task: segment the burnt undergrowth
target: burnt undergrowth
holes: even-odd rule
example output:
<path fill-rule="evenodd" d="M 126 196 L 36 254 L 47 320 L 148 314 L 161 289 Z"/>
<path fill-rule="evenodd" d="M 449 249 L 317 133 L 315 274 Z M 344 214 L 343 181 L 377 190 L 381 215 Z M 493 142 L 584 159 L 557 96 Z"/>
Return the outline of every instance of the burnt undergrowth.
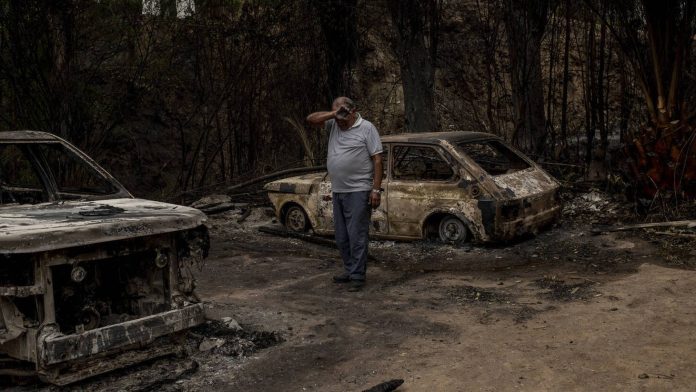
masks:
<path fill-rule="evenodd" d="M 188 342 L 191 349 L 200 349 L 205 340 L 213 340 L 210 352 L 226 356 L 243 357 L 248 356 L 257 351 L 274 346 L 284 341 L 283 337 L 277 332 L 273 331 L 261 331 L 230 328 L 220 321 L 215 320 L 211 320 L 191 330 L 188 335 Z"/>
<path fill-rule="evenodd" d="M 590 298 L 596 293 L 592 286 L 596 283 L 588 281 L 577 283 L 567 283 L 563 280 L 560 280 L 553 277 L 545 277 L 534 281 L 539 288 L 546 289 L 546 292 L 538 293 L 539 297 L 552 300 L 565 302 L 579 300 L 586 300 Z"/>
<path fill-rule="evenodd" d="M 510 300 L 510 296 L 506 293 L 493 290 L 489 290 L 467 285 L 463 285 L 450 288 L 447 292 L 448 297 L 456 303 L 502 303 Z"/>

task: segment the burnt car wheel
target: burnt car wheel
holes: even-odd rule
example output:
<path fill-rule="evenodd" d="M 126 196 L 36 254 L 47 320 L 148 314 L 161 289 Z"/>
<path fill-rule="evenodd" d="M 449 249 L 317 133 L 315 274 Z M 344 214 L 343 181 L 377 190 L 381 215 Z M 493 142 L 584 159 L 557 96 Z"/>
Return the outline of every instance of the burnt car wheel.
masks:
<path fill-rule="evenodd" d="M 309 221 L 307 216 L 303 209 L 300 206 L 294 205 L 288 208 L 285 214 L 284 220 L 286 228 L 290 231 L 297 232 L 307 232 L 309 225 Z"/>
<path fill-rule="evenodd" d="M 459 219 L 453 216 L 445 216 L 440 222 L 438 230 L 440 240 L 443 242 L 453 244 L 460 244 L 468 242 L 470 239 L 470 232 L 464 223 Z"/>

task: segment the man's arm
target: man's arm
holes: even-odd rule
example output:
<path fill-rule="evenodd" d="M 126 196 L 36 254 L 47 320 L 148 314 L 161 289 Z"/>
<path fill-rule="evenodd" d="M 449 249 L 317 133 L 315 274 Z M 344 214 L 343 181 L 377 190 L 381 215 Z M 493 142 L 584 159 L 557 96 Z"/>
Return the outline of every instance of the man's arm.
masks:
<path fill-rule="evenodd" d="M 315 112 L 307 116 L 306 121 L 311 125 L 315 127 L 319 127 L 323 126 L 325 122 L 331 119 L 335 118 L 337 111 L 321 111 Z"/>
<path fill-rule="evenodd" d="M 383 168 L 381 152 L 372 156 L 372 158 L 374 165 L 374 169 L 373 190 L 370 195 L 370 203 L 372 207 L 376 209 L 381 203 L 381 194 L 379 191 L 381 187 L 383 172 Z M 377 190 L 377 192 L 374 191 Z"/>

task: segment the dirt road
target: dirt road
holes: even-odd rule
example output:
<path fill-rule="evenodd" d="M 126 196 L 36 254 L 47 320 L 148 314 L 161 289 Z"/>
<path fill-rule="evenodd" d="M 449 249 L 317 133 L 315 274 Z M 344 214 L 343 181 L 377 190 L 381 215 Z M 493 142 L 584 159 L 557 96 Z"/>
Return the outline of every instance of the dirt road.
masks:
<path fill-rule="evenodd" d="M 233 317 L 247 331 L 274 332 L 285 341 L 262 350 L 231 356 L 212 350 L 200 352 L 195 341 L 191 360 L 167 359 L 86 382 L 70 389 L 89 390 L 254 391 L 360 391 L 390 379 L 405 379 L 400 391 L 556 391 L 692 390 L 696 380 L 695 328 L 696 273 L 692 269 L 694 254 L 687 251 L 676 254 L 627 232 L 590 236 L 587 223 L 568 224 L 508 246 L 464 249 L 426 243 L 372 242 L 367 287 L 360 293 L 348 293 L 344 286 L 331 283 L 331 276 L 340 270 L 335 249 L 260 233 L 253 226 L 239 227 L 231 216 L 223 214 L 211 219 L 212 253 L 198 281 L 198 294 L 208 303 L 210 318 Z M 172 366 L 178 367 L 174 377 L 154 382 L 161 367 L 170 375 Z"/>
<path fill-rule="evenodd" d="M 200 371 L 190 379 L 198 388 L 234 391 L 359 391 L 389 379 L 404 378 L 402 391 L 609 390 L 691 390 L 696 378 L 694 341 L 696 272 L 667 265 L 663 250 L 628 233 L 589 236 L 588 226 L 580 224 L 558 228 L 508 247 L 463 249 L 427 244 L 373 243 L 368 285 L 362 293 L 350 293 L 329 280 L 339 269 L 336 251 L 296 240 L 277 238 L 251 231 L 224 231 L 224 221 L 214 224 L 213 255 L 200 282 L 200 294 L 213 305 L 211 316 L 233 316 L 244 325 L 280 332 L 287 341 L 257 354 L 226 374 Z"/>

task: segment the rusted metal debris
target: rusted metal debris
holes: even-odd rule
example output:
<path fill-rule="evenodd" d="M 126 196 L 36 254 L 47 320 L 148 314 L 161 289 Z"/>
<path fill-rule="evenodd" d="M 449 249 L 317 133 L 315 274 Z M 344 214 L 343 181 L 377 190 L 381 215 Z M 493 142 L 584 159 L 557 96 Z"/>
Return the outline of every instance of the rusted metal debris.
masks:
<path fill-rule="evenodd" d="M 195 274 L 201 267 L 208 253 L 209 243 L 204 214 L 196 209 L 134 198 L 112 177 L 84 154 L 60 138 L 42 132 L 0 132 L 0 352 L 8 356 L 1 374 L 24 374 L 29 370 L 45 381 L 61 385 L 156 357 L 181 352 L 180 338 L 183 331 L 204 321 L 204 308 L 195 294 Z"/>
<path fill-rule="evenodd" d="M 382 141 L 385 148 L 383 159 L 385 170 L 383 184 L 385 190 L 380 207 L 373 211 L 370 235 L 376 238 L 407 240 L 437 238 L 452 243 L 507 240 L 525 233 L 534 232 L 554 222 L 560 216 L 559 183 L 531 160 L 504 143 L 501 139 L 489 134 L 470 132 L 440 132 L 383 136 Z M 273 181 L 264 186 L 279 218 L 290 229 L 302 231 L 311 228 L 316 234 L 327 235 L 333 233 L 332 197 L 330 180 L 326 172 L 309 174 Z"/>

